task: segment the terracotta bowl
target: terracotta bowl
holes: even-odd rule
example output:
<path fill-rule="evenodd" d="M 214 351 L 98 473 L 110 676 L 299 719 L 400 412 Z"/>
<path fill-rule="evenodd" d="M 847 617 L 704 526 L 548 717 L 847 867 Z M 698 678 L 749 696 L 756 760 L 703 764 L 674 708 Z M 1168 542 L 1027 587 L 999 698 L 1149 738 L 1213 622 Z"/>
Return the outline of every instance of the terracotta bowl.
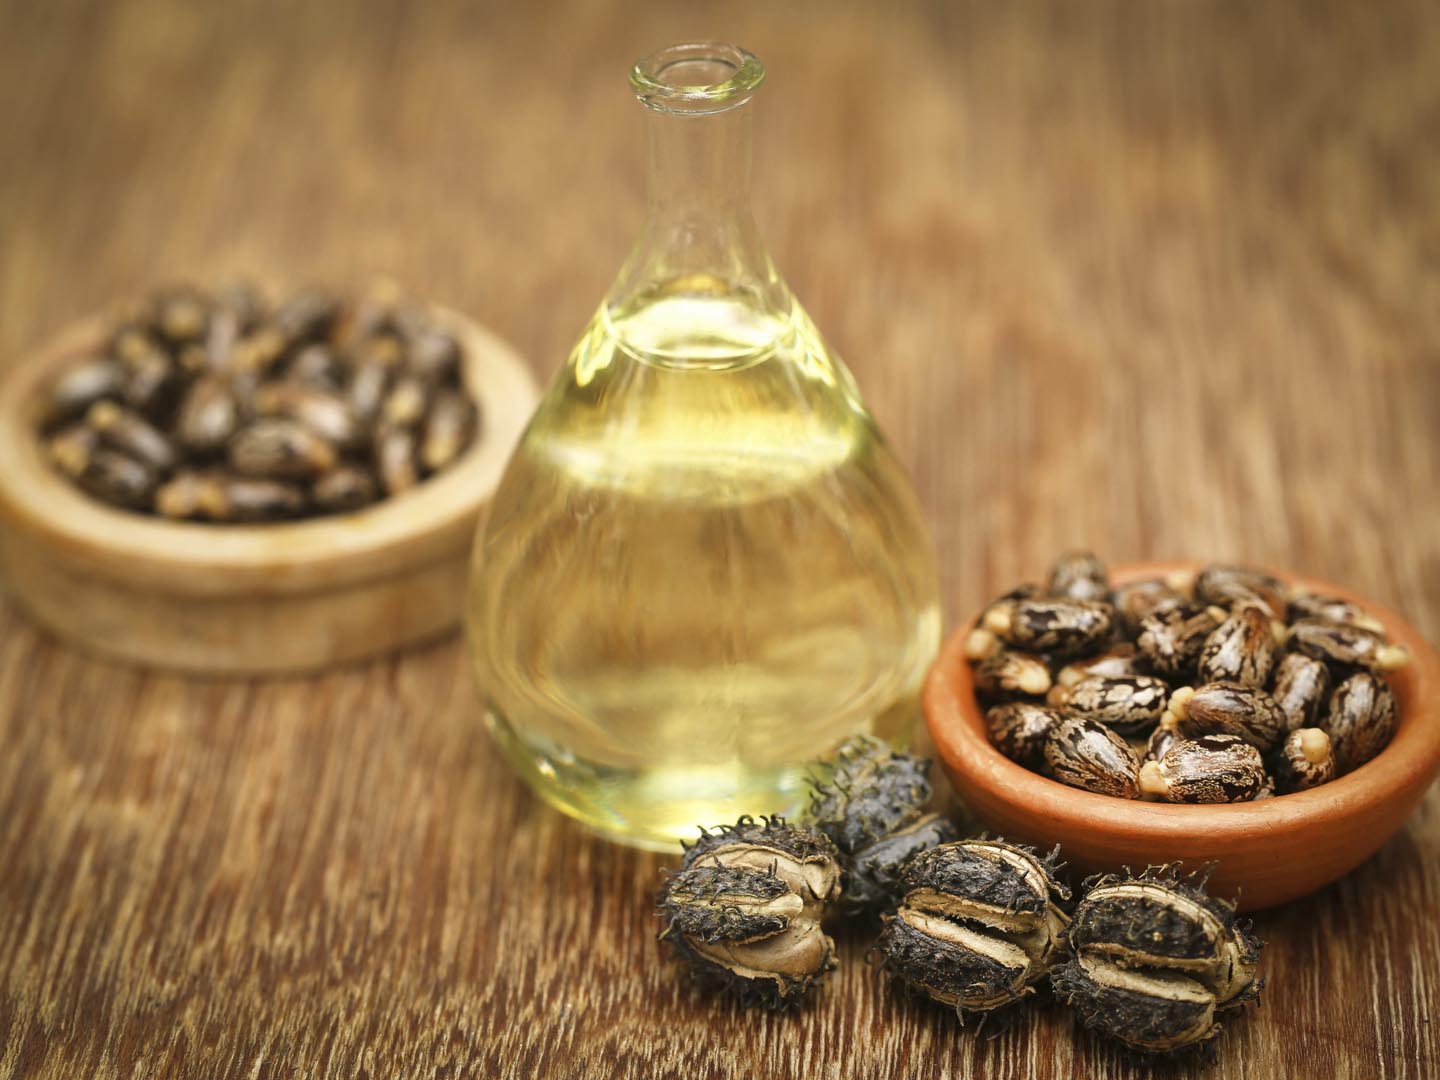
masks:
<path fill-rule="evenodd" d="M 115 509 L 83 493 L 51 468 L 35 435 L 45 389 L 59 370 L 101 348 L 109 322 L 98 317 L 70 328 L 43 348 L 0 369 L 0 580 L 37 621 L 84 651 L 154 667 L 220 674 L 307 671 L 350 662 L 447 633 L 459 623 L 470 554 L 479 514 L 496 486 L 510 452 L 539 398 L 527 364 L 502 340 L 453 312 L 433 307 L 431 317 L 458 337 L 464 348 L 463 377 L 482 414 L 479 436 L 457 460 L 410 491 L 356 511 L 290 523 L 233 526 L 174 522 Z"/>
<path fill-rule="evenodd" d="M 1413 662 L 1388 677 L 1397 697 L 1400 722 L 1390 744 L 1380 755 L 1355 771 L 1309 791 L 1252 803 L 1194 806 L 1122 800 L 1062 785 L 1008 760 L 991 745 L 962 646 L 972 619 L 948 638 L 926 684 L 924 705 L 928 726 L 943 766 L 958 795 L 987 827 L 1005 838 L 1046 847 L 1059 843 L 1071 868 L 1087 873 L 1181 861 L 1190 869 L 1214 861 L 1211 889 L 1218 895 L 1236 897 L 1241 910 L 1263 909 L 1304 895 L 1355 869 L 1399 829 L 1440 769 L 1440 657 L 1401 616 L 1379 604 L 1332 584 L 1276 572 L 1282 580 L 1357 602 L 1382 622 L 1391 639 L 1412 649 Z M 1111 570 L 1116 584 L 1198 568 L 1200 563 L 1133 564 Z"/>

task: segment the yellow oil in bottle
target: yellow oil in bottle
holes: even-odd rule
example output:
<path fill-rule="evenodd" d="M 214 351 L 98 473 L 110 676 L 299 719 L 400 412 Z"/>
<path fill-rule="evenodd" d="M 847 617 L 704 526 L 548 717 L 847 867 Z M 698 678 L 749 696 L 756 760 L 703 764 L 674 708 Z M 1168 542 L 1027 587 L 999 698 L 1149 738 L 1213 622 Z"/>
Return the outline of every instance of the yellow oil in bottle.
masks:
<path fill-rule="evenodd" d="M 777 315 L 719 278 L 692 275 L 658 284 L 622 307 L 602 306 L 542 402 L 512 458 L 477 544 L 467 606 L 470 647 L 489 725 L 515 766 L 545 799 L 607 834 L 644 846 L 664 847 L 741 813 L 794 813 L 803 801 L 806 763 L 852 733 L 869 731 L 903 742 L 918 716 L 918 694 L 941 633 L 933 553 L 908 481 L 865 410 L 847 372 L 796 304 Z"/>

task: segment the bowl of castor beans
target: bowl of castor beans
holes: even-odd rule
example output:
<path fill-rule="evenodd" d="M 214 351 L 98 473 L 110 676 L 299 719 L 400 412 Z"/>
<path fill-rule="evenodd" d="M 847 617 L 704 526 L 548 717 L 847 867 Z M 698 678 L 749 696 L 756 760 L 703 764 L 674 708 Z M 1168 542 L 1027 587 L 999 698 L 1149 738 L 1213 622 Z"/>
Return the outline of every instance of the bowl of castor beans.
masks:
<path fill-rule="evenodd" d="M 27 355 L 0 366 L 0 579 L 38 623 L 81 650 L 148 666 L 221 675 L 306 671 L 354 661 L 442 635 L 458 625 L 476 523 L 539 396 L 527 364 L 503 340 L 448 308 L 415 302 L 387 283 L 354 294 L 310 287 L 272 295 L 239 281 L 212 289 L 176 286 L 76 324 Z"/>
<path fill-rule="evenodd" d="M 1042 847 L 1061 844 L 1070 863 L 1086 873 L 1173 863 L 1212 868 L 1211 888 L 1249 910 L 1270 907 L 1318 889 L 1360 865 L 1400 828 L 1440 769 L 1440 657 L 1400 614 L 1337 585 L 1275 570 L 1187 561 L 1105 566 L 1090 552 L 1070 552 L 1054 561 L 1044 581 L 1020 586 L 994 600 L 948 638 L 928 679 L 923 701 L 929 730 L 950 783 L 978 819 L 998 834 Z"/>

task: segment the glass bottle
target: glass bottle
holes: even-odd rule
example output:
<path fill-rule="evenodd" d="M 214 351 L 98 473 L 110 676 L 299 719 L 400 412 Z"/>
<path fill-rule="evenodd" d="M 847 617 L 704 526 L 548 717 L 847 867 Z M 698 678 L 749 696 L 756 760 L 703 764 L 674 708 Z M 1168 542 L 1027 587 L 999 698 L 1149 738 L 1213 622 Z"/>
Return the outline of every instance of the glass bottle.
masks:
<path fill-rule="evenodd" d="M 914 729 L 922 678 L 938 647 L 940 622 L 933 551 L 908 480 L 866 411 L 854 383 L 775 271 L 748 210 L 752 98 L 765 73 L 754 56 L 729 44 L 688 44 L 665 49 L 636 64 L 630 81 L 645 110 L 650 205 L 638 243 L 531 420 L 507 468 L 475 547 L 466 625 L 488 725 L 520 774 L 550 803 L 617 840 L 658 849 L 743 813 L 796 813 L 804 803 L 806 763 L 854 732 L 872 732 L 903 743 Z"/>

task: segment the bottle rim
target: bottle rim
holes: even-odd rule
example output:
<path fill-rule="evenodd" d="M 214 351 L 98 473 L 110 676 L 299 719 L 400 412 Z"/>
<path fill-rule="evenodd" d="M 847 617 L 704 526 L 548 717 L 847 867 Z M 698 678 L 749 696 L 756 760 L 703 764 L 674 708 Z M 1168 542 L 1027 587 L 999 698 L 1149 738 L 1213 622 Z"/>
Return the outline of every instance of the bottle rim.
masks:
<path fill-rule="evenodd" d="M 638 99 L 648 108 L 677 115 L 708 115 L 736 108 L 747 102 L 765 78 L 765 69 L 756 56 L 741 47 L 723 42 L 695 42 L 671 45 L 637 61 L 631 71 L 630 83 Z"/>

